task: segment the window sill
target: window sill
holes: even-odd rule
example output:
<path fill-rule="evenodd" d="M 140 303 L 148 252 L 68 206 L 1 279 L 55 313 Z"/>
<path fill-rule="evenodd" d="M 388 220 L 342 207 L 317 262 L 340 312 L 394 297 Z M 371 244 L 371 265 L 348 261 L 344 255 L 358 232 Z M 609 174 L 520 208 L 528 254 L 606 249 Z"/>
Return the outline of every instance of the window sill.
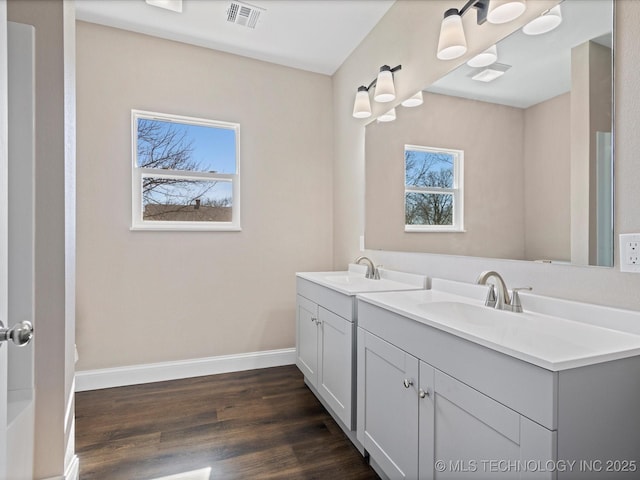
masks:
<path fill-rule="evenodd" d="M 413 226 L 415 225 L 407 226 L 406 224 L 404 231 L 407 233 L 466 233 L 466 230 L 463 228 L 452 227 L 440 226 Z"/>
<path fill-rule="evenodd" d="M 176 222 L 172 222 L 172 224 L 143 224 L 133 225 L 130 227 L 130 231 L 164 231 L 181 232 L 185 231 L 192 232 L 196 231 L 203 232 L 238 232 L 242 231 L 240 226 L 227 224 L 221 225 L 205 225 L 183 224 L 175 224 Z"/>

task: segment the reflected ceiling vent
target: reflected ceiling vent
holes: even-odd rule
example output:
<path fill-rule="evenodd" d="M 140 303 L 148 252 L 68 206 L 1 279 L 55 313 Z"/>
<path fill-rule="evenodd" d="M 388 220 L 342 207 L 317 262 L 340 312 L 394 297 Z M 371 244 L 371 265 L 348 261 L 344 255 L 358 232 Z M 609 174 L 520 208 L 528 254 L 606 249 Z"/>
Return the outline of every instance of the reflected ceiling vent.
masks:
<path fill-rule="evenodd" d="M 255 28 L 261 14 L 267 10 L 265 9 L 236 0 L 231 2 L 231 3 L 227 11 L 227 21 L 251 28 Z"/>
<path fill-rule="evenodd" d="M 487 83 L 495 80 L 501 76 L 509 70 L 511 66 L 506 64 L 494 63 L 488 67 L 483 69 L 478 73 L 472 74 L 471 78 L 474 80 Z"/>

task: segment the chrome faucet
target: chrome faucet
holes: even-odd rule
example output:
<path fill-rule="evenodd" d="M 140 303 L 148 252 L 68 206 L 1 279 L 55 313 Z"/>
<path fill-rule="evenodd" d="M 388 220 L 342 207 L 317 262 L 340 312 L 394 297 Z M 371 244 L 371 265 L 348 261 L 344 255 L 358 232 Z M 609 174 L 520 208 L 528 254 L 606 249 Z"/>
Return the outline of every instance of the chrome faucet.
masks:
<path fill-rule="evenodd" d="M 512 295 L 511 299 L 505 282 L 501 275 L 494 271 L 484 271 L 479 276 L 476 283 L 480 285 L 488 285 L 490 286 L 485 303 L 485 305 L 501 310 L 506 310 L 518 313 L 522 312 L 523 310 L 518 292 L 521 290 L 532 290 L 531 287 L 512 288 Z M 492 277 L 498 282 L 497 287 L 486 281 Z"/>
<path fill-rule="evenodd" d="M 380 278 L 379 270 L 368 257 L 364 256 L 360 256 L 353 262 L 356 264 L 360 264 L 361 260 L 367 262 L 367 270 L 365 278 L 379 280 Z"/>

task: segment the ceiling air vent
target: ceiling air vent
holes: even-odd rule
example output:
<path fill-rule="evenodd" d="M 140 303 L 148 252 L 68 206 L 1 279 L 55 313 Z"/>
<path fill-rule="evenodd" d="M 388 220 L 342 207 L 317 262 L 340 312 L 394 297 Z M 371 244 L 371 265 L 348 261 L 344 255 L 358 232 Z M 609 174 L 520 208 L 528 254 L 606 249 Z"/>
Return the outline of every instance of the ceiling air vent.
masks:
<path fill-rule="evenodd" d="M 248 4 L 240 1 L 234 0 L 231 3 L 227 11 L 227 21 L 251 28 L 255 28 L 256 25 L 260 16 L 265 10 L 265 9 Z"/>

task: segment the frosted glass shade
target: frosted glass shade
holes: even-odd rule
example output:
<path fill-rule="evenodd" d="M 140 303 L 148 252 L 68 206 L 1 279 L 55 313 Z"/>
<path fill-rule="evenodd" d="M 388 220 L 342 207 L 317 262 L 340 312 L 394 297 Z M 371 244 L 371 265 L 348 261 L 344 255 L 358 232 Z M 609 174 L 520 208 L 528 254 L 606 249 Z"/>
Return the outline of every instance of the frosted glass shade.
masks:
<path fill-rule="evenodd" d="M 423 104 L 423 96 L 422 91 L 418 91 L 417 93 L 402 102 L 401 105 L 405 107 L 415 107 Z"/>
<path fill-rule="evenodd" d="M 363 86 L 358 89 L 354 102 L 353 117 L 358 118 L 367 118 L 371 116 L 371 107 L 369 98 L 369 94 L 366 88 Z"/>
<path fill-rule="evenodd" d="M 523 33 L 530 35 L 538 35 L 546 33 L 558 27 L 562 22 L 562 15 L 560 5 L 557 5 L 542 15 L 534 19 L 523 27 Z"/>
<path fill-rule="evenodd" d="M 395 90 L 392 71 L 391 73 L 390 68 L 386 65 L 381 68 L 377 78 L 374 96 L 374 100 L 380 103 L 384 103 L 392 101 L 395 99 Z"/>
<path fill-rule="evenodd" d="M 493 24 L 500 24 L 509 22 L 517 18 L 525 12 L 526 8 L 525 0 L 490 0 L 487 15 L 487 21 Z"/>
<path fill-rule="evenodd" d="M 496 62 L 498 57 L 497 54 L 497 48 L 495 44 L 481 53 L 471 58 L 466 64 L 475 68 L 488 66 Z"/>
<path fill-rule="evenodd" d="M 441 60 L 449 60 L 458 58 L 466 53 L 467 49 L 467 45 L 461 17 L 456 9 L 451 9 L 446 12 L 442 21 L 438 45 L 437 58 Z"/>
<path fill-rule="evenodd" d="M 182 13 L 182 0 L 145 0 L 146 3 L 150 5 L 162 8 L 176 12 Z"/>
<path fill-rule="evenodd" d="M 396 113 L 395 108 L 392 108 L 392 109 L 378 117 L 378 122 L 387 122 L 394 121 L 396 118 Z"/>

